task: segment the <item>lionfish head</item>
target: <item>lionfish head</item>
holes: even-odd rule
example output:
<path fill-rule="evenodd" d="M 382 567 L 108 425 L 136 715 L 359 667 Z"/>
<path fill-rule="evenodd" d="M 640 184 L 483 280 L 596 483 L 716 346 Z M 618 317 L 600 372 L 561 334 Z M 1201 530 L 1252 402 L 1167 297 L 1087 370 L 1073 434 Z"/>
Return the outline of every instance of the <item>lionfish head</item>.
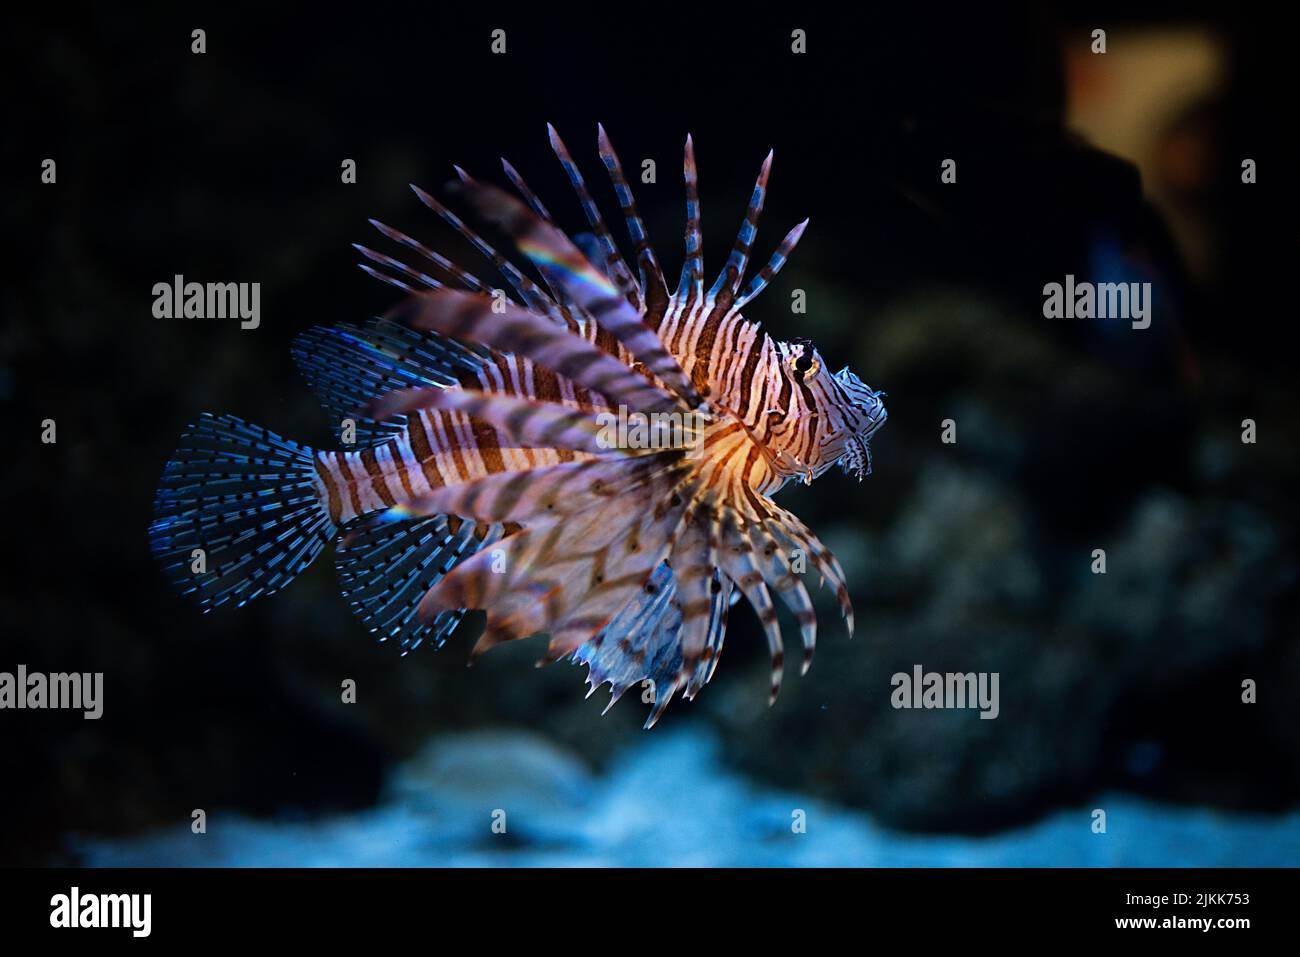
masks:
<path fill-rule="evenodd" d="M 846 366 L 834 375 L 834 379 L 843 395 L 847 397 L 848 416 L 847 435 L 839 462 L 845 473 L 854 475 L 860 480 L 871 471 L 870 438 L 886 421 L 887 411 L 882 400 L 885 392 L 872 389 Z"/>
<path fill-rule="evenodd" d="M 886 410 L 882 400 L 885 393 L 872 389 L 846 367 L 834 375 L 827 370 L 819 353 L 809 340 L 797 338 L 779 345 L 783 360 L 780 374 L 788 381 L 790 400 L 788 408 L 781 410 L 793 427 L 781 431 L 774 442 L 793 464 L 792 471 L 807 481 L 820 475 L 837 463 L 849 474 L 862 478 L 871 471 L 870 438 L 886 419 Z M 806 429 L 793 425 L 808 422 Z"/>

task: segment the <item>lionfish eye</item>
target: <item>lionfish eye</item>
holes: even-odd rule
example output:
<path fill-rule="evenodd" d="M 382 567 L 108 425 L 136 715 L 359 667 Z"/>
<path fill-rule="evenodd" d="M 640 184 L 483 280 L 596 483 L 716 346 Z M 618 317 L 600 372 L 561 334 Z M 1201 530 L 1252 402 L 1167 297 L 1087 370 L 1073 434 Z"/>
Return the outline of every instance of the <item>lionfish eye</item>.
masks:
<path fill-rule="evenodd" d="M 809 340 L 794 340 L 795 343 L 801 345 L 801 352 L 790 359 L 790 365 L 797 380 L 801 381 L 810 374 L 814 376 L 820 371 L 820 363 L 815 359 L 813 350 Z"/>

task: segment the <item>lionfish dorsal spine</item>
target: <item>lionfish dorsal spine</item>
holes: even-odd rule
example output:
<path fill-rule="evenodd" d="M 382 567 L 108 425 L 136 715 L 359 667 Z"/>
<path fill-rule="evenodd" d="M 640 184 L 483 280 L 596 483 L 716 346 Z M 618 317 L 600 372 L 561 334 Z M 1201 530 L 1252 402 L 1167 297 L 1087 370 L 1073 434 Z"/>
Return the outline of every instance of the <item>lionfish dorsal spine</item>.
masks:
<path fill-rule="evenodd" d="M 554 126 L 548 123 L 548 134 L 551 146 L 563 168 L 578 198 L 584 214 L 603 252 L 605 273 L 635 309 L 640 309 L 640 291 L 627 265 L 618 249 L 598 207 L 587 188 L 585 181 Z"/>
<path fill-rule="evenodd" d="M 609 176 L 622 212 L 639 270 L 646 311 L 649 312 L 652 302 L 657 299 L 661 301 L 667 298 L 666 282 L 652 244 L 636 206 L 632 191 L 627 181 L 617 154 L 603 126 L 598 123 L 598 152 Z"/>
<path fill-rule="evenodd" d="M 769 151 L 762 164 L 736 238 L 726 263 L 708 294 L 709 301 L 716 301 L 724 295 L 728 304 L 733 301 L 743 281 L 753 243 L 757 235 L 758 223 L 765 200 L 768 180 L 775 151 Z"/>
<path fill-rule="evenodd" d="M 566 318 L 555 302 L 503 255 L 496 250 L 476 232 L 469 227 L 454 213 L 427 192 L 413 185 L 412 189 L 423 203 L 436 213 L 488 260 L 509 283 L 525 306 L 558 323 L 563 323 Z M 465 186 L 472 186 L 474 182 L 459 169 Z"/>
<path fill-rule="evenodd" d="M 703 252 L 698 175 L 692 137 L 688 133 L 684 150 L 683 171 L 686 197 L 685 256 L 675 298 L 678 304 L 688 308 L 701 299 L 703 294 Z"/>

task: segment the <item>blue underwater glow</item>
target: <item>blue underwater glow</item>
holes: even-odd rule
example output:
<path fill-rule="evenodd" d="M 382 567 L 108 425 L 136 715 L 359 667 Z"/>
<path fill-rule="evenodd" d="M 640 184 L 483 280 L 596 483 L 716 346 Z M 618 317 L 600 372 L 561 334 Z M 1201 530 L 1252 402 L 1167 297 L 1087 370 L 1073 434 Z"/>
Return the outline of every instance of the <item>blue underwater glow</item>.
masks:
<path fill-rule="evenodd" d="M 1164 805 L 1121 794 L 1099 795 L 1085 806 L 1063 809 L 1035 823 L 983 837 L 907 834 L 879 826 L 866 813 L 756 784 L 722 765 L 720 743 L 698 726 L 646 736 L 599 776 L 534 733 L 482 731 L 437 739 L 393 776 L 386 799 L 370 810 L 311 821 L 261 821 L 213 812 L 206 838 L 196 842 L 185 827 L 124 839 L 78 841 L 74 849 L 97 866 L 776 866 L 922 867 L 1037 866 L 1128 867 L 1191 866 L 1294 866 L 1300 859 L 1300 811 L 1273 817 Z M 488 826 L 490 808 L 508 808 L 509 841 L 495 839 Z M 1092 833 L 1091 807 L 1107 810 L 1107 834 Z M 791 825 L 795 811 L 802 811 L 807 831 L 796 834 Z"/>

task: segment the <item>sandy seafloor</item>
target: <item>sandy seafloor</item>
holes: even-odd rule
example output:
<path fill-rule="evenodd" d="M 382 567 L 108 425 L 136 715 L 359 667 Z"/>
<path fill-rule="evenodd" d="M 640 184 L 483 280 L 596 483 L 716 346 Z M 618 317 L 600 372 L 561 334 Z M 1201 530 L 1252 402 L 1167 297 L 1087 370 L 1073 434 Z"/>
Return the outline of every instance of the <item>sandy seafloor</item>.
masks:
<path fill-rule="evenodd" d="M 580 762 L 527 732 L 484 731 L 438 738 L 396 772 L 383 802 L 371 809 L 321 818 L 263 820 L 209 808 L 207 834 L 192 835 L 188 818 L 173 828 L 113 840 L 71 835 L 68 849 L 91 866 L 870 866 L 969 867 L 992 866 L 1294 866 L 1300 863 L 1300 811 L 1271 817 L 1160 804 L 1112 792 L 1025 826 L 982 837 L 913 834 L 881 828 L 866 814 L 759 784 L 724 767 L 716 741 L 702 728 L 655 733 L 610 763 L 607 773 L 595 775 Z M 1106 833 L 1093 833 L 1093 808 L 1106 810 Z M 492 833 L 493 814 L 505 811 L 505 833 Z M 793 832 L 798 810 L 804 812 L 805 832 Z"/>

